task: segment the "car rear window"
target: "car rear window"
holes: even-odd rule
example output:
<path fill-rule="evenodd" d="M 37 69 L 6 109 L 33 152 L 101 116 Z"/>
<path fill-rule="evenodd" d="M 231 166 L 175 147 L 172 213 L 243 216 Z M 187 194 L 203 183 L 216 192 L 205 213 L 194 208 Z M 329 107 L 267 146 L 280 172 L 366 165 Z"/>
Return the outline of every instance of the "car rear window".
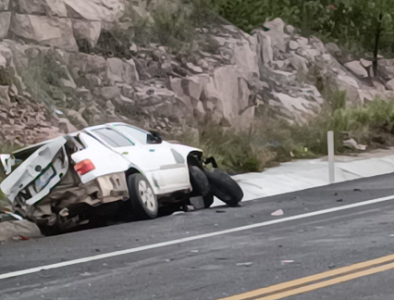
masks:
<path fill-rule="evenodd" d="M 100 128 L 102 129 L 97 129 L 93 131 L 93 132 L 111 146 L 114 147 L 122 147 L 133 146 L 133 143 L 117 132 L 109 128 Z"/>

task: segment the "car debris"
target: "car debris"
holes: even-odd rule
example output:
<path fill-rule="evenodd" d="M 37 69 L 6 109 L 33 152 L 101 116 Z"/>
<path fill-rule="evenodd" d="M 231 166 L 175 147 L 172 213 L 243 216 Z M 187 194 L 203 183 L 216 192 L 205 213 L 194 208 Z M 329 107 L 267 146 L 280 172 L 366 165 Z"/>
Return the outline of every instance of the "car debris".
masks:
<path fill-rule="evenodd" d="M 296 261 L 292 260 L 282 260 L 281 263 L 282 265 L 294 263 Z"/>
<path fill-rule="evenodd" d="M 271 214 L 273 216 L 280 216 L 284 215 L 284 211 L 281 209 L 280 209 L 276 211 Z"/>
<path fill-rule="evenodd" d="M 254 264 L 251 262 L 245 262 L 243 263 L 238 263 L 235 265 L 240 266 L 250 266 Z"/>
<path fill-rule="evenodd" d="M 2 191 L 12 203 L 12 212 L 37 224 L 44 235 L 50 235 L 71 230 L 76 227 L 93 225 L 109 218 L 119 218 L 152 219 L 157 217 L 159 209 L 167 207 L 184 207 L 188 211 L 196 209 L 189 200 L 194 197 L 200 197 L 203 208 L 208 208 L 214 203 L 214 197 L 218 198 L 229 206 L 237 207 L 243 196 L 242 189 L 229 175 L 215 168 L 209 169 L 207 164 L 217 167 L 214 158 L 204 159 L 202 150 L 179 144 L 172 144 L 162 140 L 161 136 L 156 132 L 151 132 L 123 123 L 111 123 L 86 128 L 78 132 L 69 134 L 7 154 L 0 155 L 1 162 L 7 176 L 0 186 Z"/>

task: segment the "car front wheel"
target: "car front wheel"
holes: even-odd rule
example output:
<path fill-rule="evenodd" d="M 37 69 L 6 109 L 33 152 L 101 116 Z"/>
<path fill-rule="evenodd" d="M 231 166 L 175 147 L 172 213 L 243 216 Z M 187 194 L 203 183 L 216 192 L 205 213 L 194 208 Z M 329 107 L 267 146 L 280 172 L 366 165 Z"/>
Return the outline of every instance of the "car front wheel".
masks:
<path fill-rule="evenodd" d="M 153 190 L 148 181 L 143 175 L 137 173 L 129 176 L 127 181 L 130 195 L 130 199 L 129 199 L 132 210 L 132 214 L 139 219 L 155 219 L 158 215 L 158 202 Z"/>

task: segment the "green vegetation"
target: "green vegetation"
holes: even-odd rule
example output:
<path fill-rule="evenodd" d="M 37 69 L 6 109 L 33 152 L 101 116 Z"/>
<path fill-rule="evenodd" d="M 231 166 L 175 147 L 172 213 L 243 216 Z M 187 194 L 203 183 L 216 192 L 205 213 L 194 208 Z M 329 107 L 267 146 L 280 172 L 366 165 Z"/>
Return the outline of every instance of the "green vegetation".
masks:
<path fill-rule="evenodd" d="M 378 99 L 363 106 L 346 108 L 343 104 L 344 95 L 340 93 L 333 98 L 334 108 L 328 108 L 305 124 L 290 124 L 286 121 L 267 119 L 263 121 L 256 121 L 249 130 L 235 132 L 230 129 L 224 129 L 219 127 L 199 128 L 199 141 L 191 139 L 191 132 L 185 131 L 181 136 L 171 137 L 186 144 L 191 144 L 204 150 L 206 156 L 214 156 L 221 167 L 227 171 L 235 173 L 242 172 L 253 172 L 260 171 L 279 162 L 289 161 L 293 158 L 315 158 L 327 154 L 327 131 L 333 130 L 335 134 L 335 144 L 337 154 L 352 153 L 356 150 L 345 148 L 342 143 L 344 139 L 354 138 L 358 143 L 368 145 L 369 149 L 374 148 L 394 145 L 394 101 L 385 101 Z"/>
<path fill-rule="evenodd" d="M 111 54 L 122 57 L 126 57 L 131 55 L 130 46 L 134 43 L 140 47 L 150 47 L 150 43 L 168 47 L 170 51 L 174 51 L 180 53 L 190 53 L 199 42 L 204 42 L 205 36 L 196 30 L 196 28 L 207 27 L 214 25 L 218 20 L 209 0 L 187 0 L 183 1 L 171 0 L 164 2 L 156 7 L 149 8 L 150 14 L 145 17 L 137 16 L 132 8 L 133 0 L 126 0 L 126 6 L 125 13 L 122 19 L 122 25 L 115 26 L 111 31 L 103 34 L 100 38 L 96 50 L 106 55 Z"/>
<path fill-rule="evenodd" d="M 353 51 L 374 53 L 376 49 L 386 53 L 391 53 L 393 49 L 394 35 L 393 19 L 394 13 L 394 7 L 391 0 L 312 0 L 308 1 L 300 0 L 285 0 L 281 1 L 265 0 L 212 0 L 212 9 L 231 22 L 249 32 L 255 28 L 260 28 L 267 19 L 281 18 L 289 24 L 301 29 L 304 35 L 314 34 L 325 40 L 337 41 L 342 46 Z"/>
<path fill-rule="evenodd" d="M 54 105 L 54 100 L 61 100 L 66 96 L 60 87 L 61 83 L 60 79 L 66 77 L 66 72 L 52 54 L 48 52 L 46 53 L 40 52 L 33 58 L 29 59 L 27 69 L 22 72 L 23 80 L 35 100 L 44 103 L 50 107 Z"/>

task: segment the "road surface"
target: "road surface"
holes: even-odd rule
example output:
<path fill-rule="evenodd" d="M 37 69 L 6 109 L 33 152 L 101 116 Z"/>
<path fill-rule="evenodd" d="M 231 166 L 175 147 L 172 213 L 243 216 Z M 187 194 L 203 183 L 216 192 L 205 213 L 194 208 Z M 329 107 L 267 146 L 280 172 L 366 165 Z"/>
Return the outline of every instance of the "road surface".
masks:
<path fill-rule="evenodd" d="M 14 241 L 0 245 L 0 299 L 51 299 L 146 300 L 150 299 L 193 300 L 219 299 L 238 300 L 244 299 L 339 300 L 374 300 L 393 299 L 394 259 L 394 174 L 328 186 L 244 203 L 239 209 L 222 207 L 165 217 L 155 220 L 123 224 L 26 241 Z M 283 216 L 272 216 L 273 211 L 283 209 Z"/>

